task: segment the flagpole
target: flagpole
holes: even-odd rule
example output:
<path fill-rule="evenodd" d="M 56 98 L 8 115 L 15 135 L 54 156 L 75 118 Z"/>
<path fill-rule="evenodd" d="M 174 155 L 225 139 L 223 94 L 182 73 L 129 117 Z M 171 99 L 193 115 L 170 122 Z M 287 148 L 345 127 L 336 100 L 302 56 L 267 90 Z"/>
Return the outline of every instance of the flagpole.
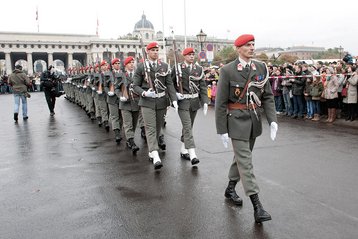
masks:
<path fill-rule="evenodd" d="M 37 26 L 37 30 L 39 34 L 39 23 L 38 10 L 38 6 L 36 6 L 36 16 Z"/>
<path fill-rule="evenodd" d="M 163 30 L 162 35 L 163 46 L 164 54 L 164 62 L 167 62 L 167 57 L 166 53 L 167 55 L 166 48 L 165 36 L 164 25 L 164 5 L 163 0 L 162 1 L 162 32 Z"/>
<path fill-rule="evenodd" d="M 186 25 L 186 0 L 184 0 L 184 45 L 186 49 L 187 47 L 187 40 Z"/>

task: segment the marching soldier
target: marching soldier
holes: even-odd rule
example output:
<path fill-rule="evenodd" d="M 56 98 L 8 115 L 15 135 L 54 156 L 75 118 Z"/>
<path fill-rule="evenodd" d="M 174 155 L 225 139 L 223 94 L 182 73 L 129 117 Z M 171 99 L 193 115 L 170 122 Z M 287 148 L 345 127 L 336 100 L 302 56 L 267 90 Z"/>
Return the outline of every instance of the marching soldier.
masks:
<path fill-rule="evenodd" d="M 195 144 L 193 136 L 192 129 L 197 112 L 203 104 L 204 115 L 206 115 L 208 107 L 207 87 L 204 78 L 204 73 L 202 67 L 196 64 L 193 64 L 194 60 L 195 52 L 193 48 L 187 48 L 183 51 L 184 61 L 173 68 L 172 73 L 172 79 L 177 91 L 178 104 L 179 108 L 178 112 L 182 123 L 182 134 L 181 138 L 182 144 L 180 151 L 180 154 L 183 159 L 190 160 L 192 165 L 198 164 L 199 160 L 196 155 L 195 150 Z"/>
<path fill-rule="evenodd" d="M 260 223 L 264 221 L 271 220 L 271 215 L 265 211 L 258 197 L 259 190 L 253 170 L 252 157 L 252 152 L 256 137 L 262 134 L 262 124 L 259 110 L 263 107 L 271 130 L 271 139 L 274 140 L 278 128 L 274 100 L 270 84 L 268 80 L 268 70 L 266 64 L 252 59 L 254 55 L 255 43 L 254 35 L 242 35 L 236 39 L 235 44 L 238 55 L 237 59 L 221 68 L 217 91 L 216 102 L 216 123 L 217 133 L 221 135 L 224 146 L 227 147 L 230 136 L 234 152 L 234 159 L 229 171 L 229 183 L 224 196 L 238 205 L 242 205 L 242 199 L 236 194 L 235 187 L 237 182 L 241 179 L 245 193 L 250 198 L 254 208 L 254 217 L 256 222 Z"/>
<path fill-rule="evenodd" d="M 155 169 L 159 169 L 163 166 L 158 152 L 159 148 L 158 141 L 163 123 L 166 109 L 170 104 L 166 95 L 168 93 L 177 112 L 178 106 L 175 91 L 170 74 L 170 70 L 168 64 L 158 60 L 158 54 L 159 48 L 158 43 L 152 42 L 146 46 L 148 57 L 144 62 L 139 64 L 135 72 L 133 80 L 135 93 L 140 95 L 139 105 L 141 109 L 144 121 L 150 159 L 153 159 L 153 164 Z"/>
<path fill-rule="evenodd" d="M 139 100 L 139 96 L 133 90 L 134 61 L 134 57 L 128 56 L 124 61 L 125 73 L 124 71 L 125 76 L 125 80 L 117 85 L 117 94 L 120 100 L 119 106 L 122 115 L 123 125 L 124 130 L 127 141 L 126 143 L 128 148 L 132 150 L 134 155 L 140 148 L 135 144 L 134 140 L 135 132 L 139 117 L 140 113 L 140 109 L 138 105 Z"/>
<path fill-rule="evenodd" d="M 94 71 L 92 66 L 89 66 L 86 74 L 87 78 L 85 82 L 85 89 L 86 107 L 87 113 L 92 121 L 95 120 L 95 111 L 93 98 L 92 94 L 93 94 L 92 86 L 93 88 L 93 80 L 92 82 L 93 76 L 93 71 Z"/>
<path fill-rule="evenodd" d="M 122 121 L 120 112 L 119 107 L 119 99 L 115 93 L 114 91 L 116 85 L 121 83 L 123 80 L 123 74 L 120 69 L 120 61 L 117 57 L 111 61 L 112 69 L 113 67 L 112 71 L 107 71 L 105 74 L 105 90 L 107 93 L 107 100 L 112 126 L 112 130 L 114 131 L 115 135 L 115 141 L 119 144 L 122 139 L 120 131 L 120 130 L 122 126 Z"/>
<path fill-rule="evenodd" d="M 96 114 L 98 122 L 99 127 L 103 126 L 101 125 L 103 124 L 107 132 L 109 132 L 108 117 L 108 109 L 107 105 L 105 92 L 104 85 L 104 76 L 103 72 L 106 72 L 108 68 L 107 63 L 104 59 L 98 66 L 97 70 L 98 68 L 102 69 L 94 74 L 95 79 L 94 83 L 96 92 L 95 95 L 96 102 L 95 100 L 96 110 Z"/>

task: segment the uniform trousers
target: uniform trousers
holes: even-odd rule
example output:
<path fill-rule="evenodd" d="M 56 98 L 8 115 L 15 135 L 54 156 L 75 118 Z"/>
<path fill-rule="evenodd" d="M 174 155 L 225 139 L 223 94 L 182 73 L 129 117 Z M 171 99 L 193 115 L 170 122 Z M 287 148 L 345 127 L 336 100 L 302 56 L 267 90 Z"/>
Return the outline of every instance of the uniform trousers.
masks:
<path fill-rule="evenodd" d="M 104 93 L 101 94 L 103 95 L 99 95 L 98 98 L 98 105 L 100 113 L 100 117 L 102 118 L 102 122 L 107 121 L 108 121 L 109 117 L 108 116 L 108 106 L 106 101 L 104 97 Z"/>
<path fill-rule="evenodd" d="M 149 152 L 151 152 L 155 150 L 158 151 L 159 149 L 158 142 L 158 138 L 159 138 L 162 126 L 164 123 L 164 116 L 166 112 L 166 108 L 162 109 L 153 109 L 145 107 L 142 106 L 141 109 L 145 127 L 148 147 Z"/>
<path fill-rule="evenodd" d="M 178 112 L 180 118 L 182 123 L 182 138 L 184 142 L 185 146 L 186 149 L 195 148 L 195 144 L 193 136 L 192 129 L 197 112 L 190 109 L 188 110 L 179 109 Z"/>
<path fill-rule="evenodd" d="M 118 104 L 108 104 L 108 106 L 110 117 L 111 122 L 112 126 L 112 130 L 121 129 L 122 125 L 122 121 L 120 112 Z"/>
<path fill-rule="evenodd" d="M 101 117 L 101 114 L 99 104 L 98 97 L 96 94 L 94 97 L 94 102 L 95 110 L 96 118 Z"/>
<path fill-rule="evenodd" d="M 134 138 L 135 134 L 135 130 L 138 122 L 139 112 L 141 111 L 134 111 L 124 110 L 122 109 L 121 111 L 123 123 L 124 132 L 127 139 Z"/>
<path fill-rule="evenodd" d="M 86 92 L 86 107 L 87 111 L 91 113 L 91 112 L 95 112 L 93 99 L 92 94 L 92 92 Z"/>
<path fill-rule="evenodd" d="M 234 152 L 234 157 L 233 162 L 230 167 L 228 176 L 230 181 L 234 181 L 238 182 L 241 179 L 244 190 L 246 195 L 248 196 L 259 193 L 259 190 L 253 170 L 252 157 L 252 150 L 254 146 L 255 139 L 251 139 L 247 141 L 245 140 L 240 140 L 232 139 L 232 144 Z"/>
<path fill-rule="evenodd" d="M 139 110 L 138 121 L 138 126 L 141 127 L 139 128 L 144 127 L 144 122 L 141 110 Z"/>

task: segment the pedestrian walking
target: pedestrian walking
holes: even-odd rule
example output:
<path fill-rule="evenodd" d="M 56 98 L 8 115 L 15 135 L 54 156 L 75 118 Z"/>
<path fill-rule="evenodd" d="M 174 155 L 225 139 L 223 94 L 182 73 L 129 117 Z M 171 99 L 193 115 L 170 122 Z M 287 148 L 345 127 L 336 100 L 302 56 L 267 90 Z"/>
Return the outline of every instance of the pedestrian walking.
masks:
<path fill-rule="evenodd" d="M 23 120 L 27 120 L 28 119 L 27 110 L 27 97 L 31 97 L 27 90 L 29 85 L 31 84 L 31 82 L 29 78 L 22 70 L 22 66 L 19 64 L 15 66 L 15 69 L 9 77 L 9 81 L 10 85 L 12 85 L 14 97 L 14 120 L 16 124 L 18 121 L 18 117 L 20 105 L 20 101 L 21 99 Z"/>

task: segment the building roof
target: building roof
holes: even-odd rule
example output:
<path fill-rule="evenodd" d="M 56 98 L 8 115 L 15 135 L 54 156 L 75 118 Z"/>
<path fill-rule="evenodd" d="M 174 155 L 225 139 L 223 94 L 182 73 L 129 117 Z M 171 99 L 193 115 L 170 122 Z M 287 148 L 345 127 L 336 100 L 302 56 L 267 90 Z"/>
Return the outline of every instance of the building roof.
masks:
<path fill-rule="evenodd" d="M 149 21 L 147 20 L 145 15 L 143 13 L 142 18 L 142 19 L 136 23 L 134 27 L 134 31 L 136 31 L 138 29 L 144 29 L 142 28 L 152 29 L 154 30 L 153 24 Z"/>

